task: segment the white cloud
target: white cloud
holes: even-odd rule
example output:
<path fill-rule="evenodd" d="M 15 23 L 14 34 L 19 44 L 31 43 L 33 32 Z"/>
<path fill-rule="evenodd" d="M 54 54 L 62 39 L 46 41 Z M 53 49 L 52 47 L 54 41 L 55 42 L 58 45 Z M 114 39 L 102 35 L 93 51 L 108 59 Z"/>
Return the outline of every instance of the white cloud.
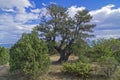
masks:
<path fill-rule="evenodd" d="M 119 16 L 120 18 L 120 8 L 114 9 L 115 5 L 109 5 L 105 6 L 100 9 L 94 10 L 89 13 L 93 16 L 93 21 L 91 22 L 94 22 L 100 25 L 98 25 L 99 27 L 100 28 L 109 28 L 113 27 L 111 28 L 116 27 L 120 27 L 117 25 L 120 25 L 119 20 L 120 20 Z"/>
<path fill-rule="evenodd" d="M 120 37 L 120 30 L 117 29 L 120 29 L 120 21 L 119 23 L 120 19 L 120 8 L 115 8 L 115 5 L 111 4 L 110 4 L 108 5 L 107 5 L 101 8 L 96 10 L 90 11 L 90 13 L 93 17 L 92 22 L 96 24 L 97 25 L 95 29 L 95 33 L 97 38 L 103 38 L 101 37 L 108 38 L 112 38 L 110 37 L 116 38 Z"/>
<path fill-rule="evenodd" d="M 111 9 L 116 6 L 112 4 L 108 4 L 110 5 L 105 6 L 100 9 L 94 10 L 90 12 L 91 15 L 95 15 L 102 14 L 106 15 L 110 13 L 111 13 Z"/>
<path fill-rule="evenodd" d="M 25 12 L 25 8 L 32 7 L 33 7 L 31 3 L 30 4 L 29 0 L 0 0 L 0 8 L 3 9 L 12 9 L 16 8 L 20 13 L 24 13 Z"/>
<path fill-rule="evenodd" d="M 27 7 L 27 8 L 31 6 L 32 6 L 30 2 L 28 1 L 30 0 L 0 0 L 0 7 L 3 8 L 7 8 L 20 7 L 24 7 L 22 8 Z"/>
<path fill-rule="evenodd" d="M 89 13 L 93 16 L 93 20 L 92 18 L 91 22 L 96 24 L 97 25 L 94 30 L 95 31 L 94 33 L 96 36 L 96 38 L 109 38 L 113 37 L 111 38 L 116 38 L 120 37 L 120 30 L 117 29 L 120 29 L 120 21 L 119 23 L 120 19 L 120 8 L 115 8 L 115 5 L 111 4 L 109 4 L 107 5 L 102 7 L 102 8 L 90 11 Z M 71 17 L 73 17 L 76 13 L 76 12 L 80 10 L 80 11 L 87 8 L 83 7 L 71 6 L 72 7 L 68 8 L 68 12 Z"/>
<path fill-rule="evenodd" d="M 1 32 L 0 37 L 0 43 L 15 43 L 20 37 L 23 32 L 30 32 L 34 26 L 38 24 L 36 23 L 31 22 L 34 21 L 35 21 L 39 19 L 39 15 L 38 13 L 28 12 L 25 10 L 30 9 L 32 10 L 33 4 L 31 4 L 29 0 L 0 0 L 0 10 L 1 10 L 4 12 L 0 13 L 0 34 Z"/>
<path fill-rule="evenodd" d="M 38 19 L 39 14 L 29 13 L 24 13 L 22 14 L 16 14 L 15 19 L 16 23 L 17 22 L 25 23 L 31 20 L 35 20 Z"/>
<path fill-rule="evenodd" d="M 78 12 L 76 11 L 81 11 L 85 9 L 85 7 L 83 7 L 71 6 L 72 7 L 68 8 L 68 13 L 70 17 L 72 17 Z"/>
<path fill-rule="evenodd" d="M 36 13 L 40 13 L 41 9 L 33 9 L 35 10 L 31 10 L 31 12 Z"/>
<path fill-rule="evenodd" d="M 0 10 L 4 11 L 1 13 L 0 14 L 0 43 L 13 43 L 17 41 L 23 32 L 30 32 L 34 26 L 38 24 L 35 21 L 39 22 L 40 17 L 44 15 L 45 16 L 49 16 L 46 8 L 40 8 L 42 9 L 36 8 L 34 6 L 36 6 L 33 4 L 29 2 L 31 1 L 27 0 L 0 0 Z M 93 16 L 92 23 L 95 23 L 97 25 L 94 32 L 96 36 L 96 38 L 108 38 L 112 37 L 116 38 L 120 37 L 120 26 L 119 28 L 120 22 L 120 8 L 115 8 L 115 5 L 110 4 L 110 5 L 105 6 L 99 9 L 94 10 L 90 11 L 90 14 Z M 72 17 L 76 14 L 77 11 L 85 9 L 85 7 L 70 6 L 72 7 L 68 8 L 69 15 Z M 28 9 L 30 10 L 28 13 L 26 9 Z M 34 9 L 32 8 L 30 7 L 33 7 L 35 8 Z M 36 23 L 33 23 L 34 22 Z"/>
<path fill-rule="evenodd" d="M 47 6 L 47 4 L 43 3 L 42 4 L 43 6 Z"/>
<path fill-rule="evenodd" d="M 15 10 L 13 9 L 1 9 L 2 11 L 9 12 L 15 12 Z"/>
<path fill-rule="evenodd" d="M 95 30 L 95 32 L 94 32 L 96 36 L 97 40 L 99 38 L 107 38 L 105 39 L 112 38 L 120 38 L 120 34 L 119 36 L 120 32 L 120 29 L 115 30 L 117 29 L 110 29 L 108 30 Z"/>
<path fill-rule="evenodd" d="M 58 3 L 52 2 L 49 3 L 52 4 L 56 4 Z"/>

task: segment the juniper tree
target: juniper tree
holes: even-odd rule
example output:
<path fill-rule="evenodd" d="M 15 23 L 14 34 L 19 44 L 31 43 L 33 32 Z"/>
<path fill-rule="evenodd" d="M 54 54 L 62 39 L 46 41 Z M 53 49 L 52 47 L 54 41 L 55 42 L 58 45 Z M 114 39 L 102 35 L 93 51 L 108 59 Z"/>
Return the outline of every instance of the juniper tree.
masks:
<path fill-rule="evenodd" d="M 34 29 L 34 32 L 33 30 L 31 34 L 29 34 L 23 33 L 22 37 L 20 39 L 10 50 L 10 70 L 11 72 L 20 71 L 21 74 L 26 78 L 28 78 L 24 80 L 36 80 L 39 76 L 44 74 L 46 71 L 50 63 L 49 57 L 47 56 L 48 50 L 46 45 L 43 40 L 39 40 L 37 32 Z"/>
<path fill-rule="evenodd" d="M 90 21 L 92 18 L 92 17 L 86 9 L 77 12 L 74 17 L 70 17 L 68 14 L 67 8 L 65 8 L 61 6 L 59 6 L 55 4 L 50 4 L 50 5 L 46 7 L 47 11 L 48 11 L 47 14 L 49 14 L 49 17 L 44 16 L 41 18 L 41 22 L 40 23 L 36 28 L 39 33 L 40 33 L 40 37 L 44 39 L 48 45 L 49 48 L 53 50 L 51 51 L 56 50 L 60 55 L 60 59 L 58 61 L 59 63 L 67 61 L 73 49 L 72 48 L 72 44 L 76 44 L 79 41 L 84 41 L 86 38 L 94 36 L 94 35 L 90 33 L 94 31 L 92 30 L 95 26 L 95 24 L 91 24 Z"/>

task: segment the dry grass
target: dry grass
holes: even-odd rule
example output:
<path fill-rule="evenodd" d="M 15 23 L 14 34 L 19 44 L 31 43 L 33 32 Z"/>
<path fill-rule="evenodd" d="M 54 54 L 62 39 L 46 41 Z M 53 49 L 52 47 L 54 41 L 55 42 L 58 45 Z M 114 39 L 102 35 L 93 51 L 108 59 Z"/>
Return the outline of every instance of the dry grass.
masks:
<path fill-rule="evenodd" d="M 45 75 L 45 79 L 43 80 L 83 80 L 78 76 L 67 74 L 62 72 L 62 65 L 58 64 L 52 64 L 50 67 L 49 72 L 48 70 L 48 74 Z M 94 74 L 90 76 L 88 80 L 106 80 L 105 77 L 105 76 L 95 73 L 99 71 L 100 70 L 94 70 L 96 71 L 92 72 Z M 71 56 L 70 56 L 68 61 L 70 62 L 74 62 L 79 59 L 78 58 L 78 57 L 73 55 Z M 53 62 L 58 60 L 59 58 L 59 56 L 55 55 L 54 55 L 50 57 L 51 61 L 53 61 Z M 97 63 L 92 63 L 91 65 L 94 67 L 99 67 Z"/>
<path fill-rule="evenodd" d="M 72 55 L 70 56 L 68 61 L 73 62 L 77 60 L 79 58 L 76 56 Z M 57 55 L 54 55 L 50 56 L 51 61 L 54 62 L 58 60 L 59 58 L 59 56 Z"/>
<path fill-rule="evenodd" d="M 7 76 L 9 69 L 9 65 L 7 64 L 0 66 L 0 80 L 7 80 Z"/>
<path fill-rule="evenodd" d="M 47 75 L 45 75 L 45 80 L 81 80 L 79 78 L 71 75 L 66 74 L 62 72 L 62 65 L 58 64 L 55 64 L 51 65 Z M 79 57 L 73 55 L 69 57 L 69 62 L 73 62 L 77 60 L 78 58 Z M 51 61 L 54 62 L 58 60 L 59 58 L 59 56 L 55 55 L 54 55 L 50 57 Z"/>
<path fill-rule="evenodd" d="M 46 75 L 43 75 L 45 76 L 41 79 L 39 80 L 83 80 L 78 76 L 76 76 L 68 74 L 62 72 L 62 65 L 58 64 L 52 64 L 49 69 Z M 7 78 L 7 74 L 9 70 L 9 66 L 7 65 L 2 65 L 4 66 L 0 67 L 0 80 L 9 80 Z M 92 75 L 91 76 L 88 80 L 106 80 L 103 75 L 101 75 L 94 73 L 97 71 L 93 71 L 95 72 L 91 72 L 94 74 Z M 69 57 L 69 62 L 73 62 L 79 59 L 78 58 L 78 57 L 73 55 Z M 59 58 L 59 56 L 58 55 L 54 55 L 50 57 L 51 61 L 53 61 L 53 62 L 58 60 Z M 95 66 L 99 66 L 95 63 L 92 63 L 94 64 L 90 64 L 95 67 Z"/>
<path fill-rule="evenodd" d="M 62 73 L 62 66 L 59 64 L 57 64 L 53 65 L 53 63 L 50 67 L 49 71 L 48 72 L 44 77 L 44 80 L 76 80 L 74 79 L 72 78 L 77 78 L 75 77 L 65 74 Z M 0 80 L 7 80 L 6 76 L 7 76 L 9 69 L 9 65 L 4 65 L 0 67 Z M 57 55 L 52 55 L 50 58 L 52 62 L 54 62 L 58 60 L 59 58 L 59 56 Z M 69 57 L 69 61 L 72 62 L 78 59 L 78 57 L 72 55 L 72 56 Z M 79 79 L 75 79 L 77 80 Z"/>

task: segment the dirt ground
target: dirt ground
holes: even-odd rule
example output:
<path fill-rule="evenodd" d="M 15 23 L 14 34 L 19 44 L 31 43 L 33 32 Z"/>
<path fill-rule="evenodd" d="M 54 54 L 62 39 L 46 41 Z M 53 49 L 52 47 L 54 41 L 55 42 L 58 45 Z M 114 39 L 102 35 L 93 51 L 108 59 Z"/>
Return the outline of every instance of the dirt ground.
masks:
<path fill-rule="evenodd" d="M 49 69 L 46 75 L 43 75 L 45 76 L 41 79 L 39 80 L 83 80 L 78 76 L 70 75 L 62 72 L 62 65 L 58 64 L 52 64 Z M 0 80 L 9 80 L 8 75 L 9 69 L 9 65 L 7 64 L 5 65 L 0 66 Z M 54 55 L 50 57 L 51 61 L 54 62 L 58 60 L 59 58 L 59 56 L 58 55 Z M 71 57 L 70 55 L 69 62 L 73 62 L 77 60 L 79 58 L 77 57 L 72 55 Z M 103 77 L 101 76 L 97 76 L 97 77 L 93 79 L 94 78 L 88 79 L 91 80 L 106 80 L 104 79 L 100 79 Z"/>
<path fill-rule="evenodd" d="M 7 78 L 9 70 L 9 65 L 7 64 L 0 66 L 0 80 L 7 80 Z"/>
<path fill-rule="evenodd" d="M 60 71 L 62 71 L 62 66 L 59 64 L 52 64 L 50 67 L 50 68 L 47 74 L 46 74 L 44 79 L 47 80 L 74 80 L 76 79 L 72 79 L 74 78 L 69 76 L 65 74 L 64 74 Z M 9 70 L 9 65 L 7 64 L 0 66 L 0 80 L 9 80 L 7 79 Z M 58 55 L 54 55 L 50 57 L 51 61 L 54 62 L 58 60 L 59 58 L 59 56 Z M 69 61 L 71 61 L 71 62 L 78 59 L 78 57 L 74 56 L 70 56 Z M 70 79 L 67 79 L 68 78 Z M 78 79 L 77 78 L 77 80 L 78 80 Z"/>

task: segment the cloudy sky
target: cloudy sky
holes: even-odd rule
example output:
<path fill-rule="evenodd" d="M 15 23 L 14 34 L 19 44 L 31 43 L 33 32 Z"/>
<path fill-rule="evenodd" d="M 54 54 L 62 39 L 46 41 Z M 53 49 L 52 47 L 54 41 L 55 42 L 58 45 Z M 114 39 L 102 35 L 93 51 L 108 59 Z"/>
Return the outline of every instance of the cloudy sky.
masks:
<path fill-rule="evenodd" d="M 78 10 L 85 9 L 89 10 L 89 12 L 93 17 L 92 21 L 91 22 L 95 23 L 97 25 L 95 29 L 94 30 L 94 34 L 97 36 L 94 38 L 120 38 L 120 0 L 0 0 L 0 44 L 14 44 L 20 37 L 23 32 L 25 32 L 29 33 L 32 29 L 34 27 L 38 24 L 39 24 L 41 15 L 45 15 L 47 11 L 45 11 L 47 10 L 43 7 L 51 3 L 55 3 L 62 6 L 67 7 L 70 13 L 70 16 L 73 16 Z"/>

